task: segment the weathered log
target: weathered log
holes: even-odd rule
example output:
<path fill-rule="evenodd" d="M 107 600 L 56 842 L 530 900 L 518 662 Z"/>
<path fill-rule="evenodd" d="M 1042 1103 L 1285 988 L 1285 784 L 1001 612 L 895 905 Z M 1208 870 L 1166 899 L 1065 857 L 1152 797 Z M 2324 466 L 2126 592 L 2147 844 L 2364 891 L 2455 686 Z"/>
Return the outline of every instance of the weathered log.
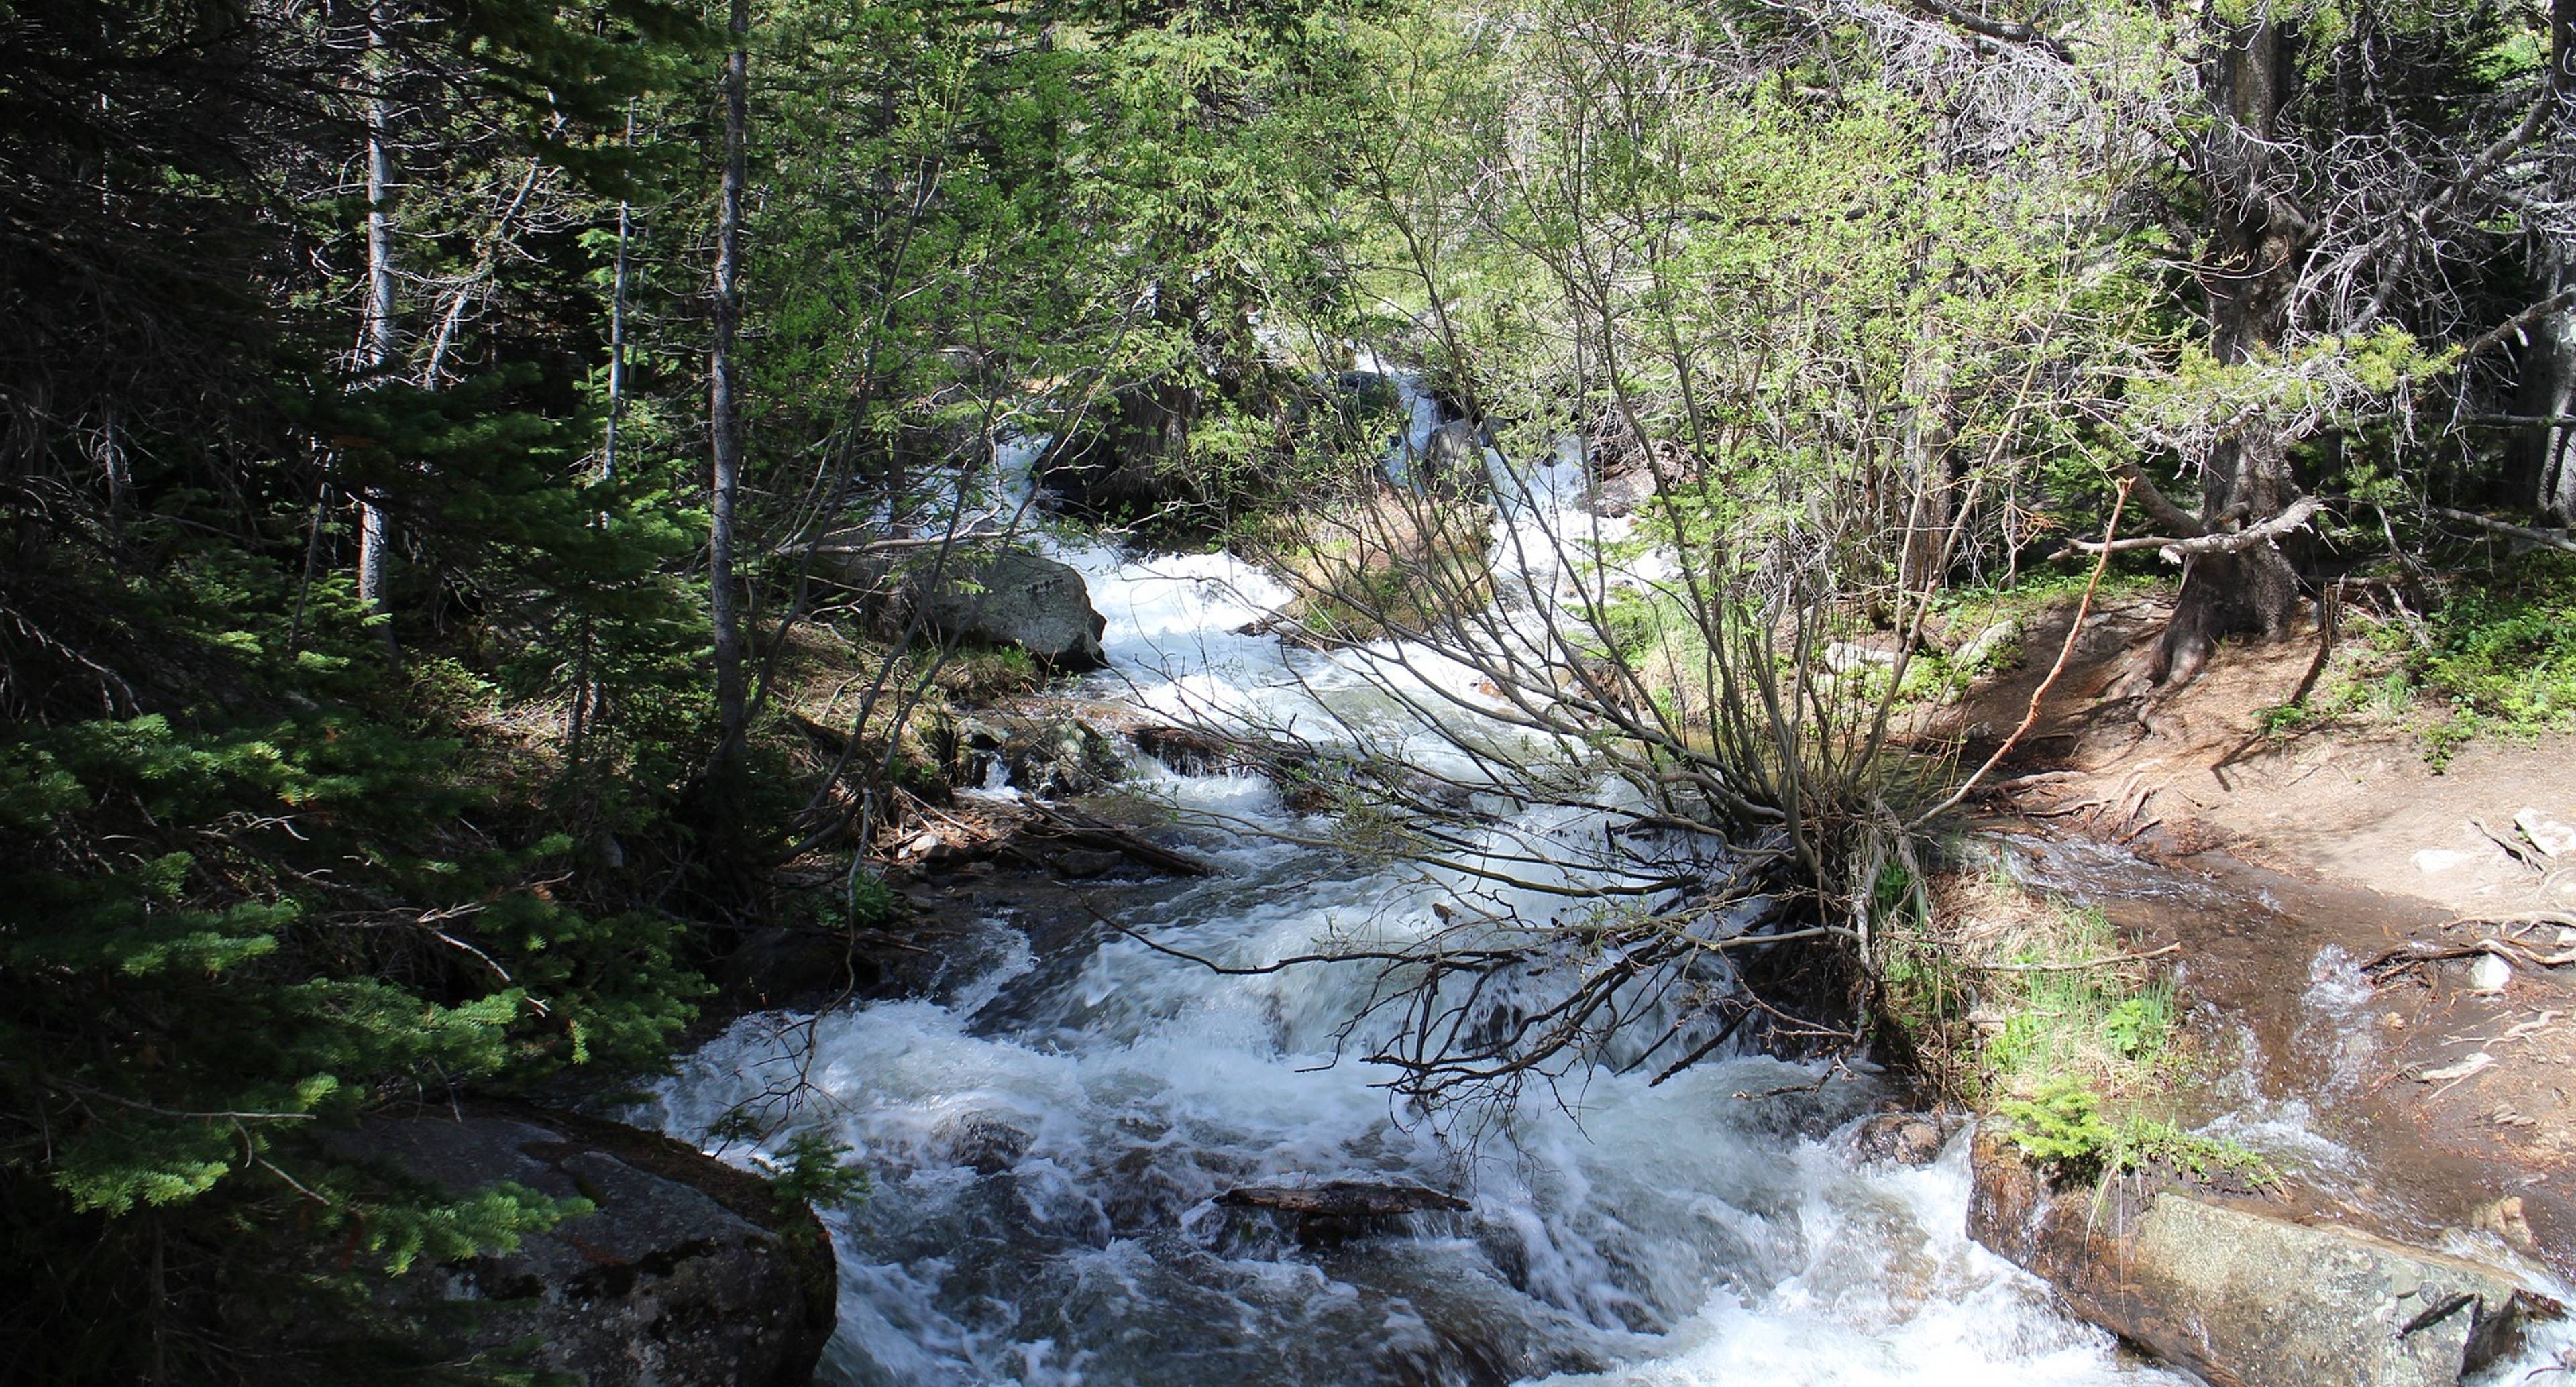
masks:
<path fill-rule="evenodd" d="M 1200 876 L 1216 875 L 1216 869 L 1204 861 L 1154 843 L 1133 830 L 1060 806 L 1024 801 L 1025 817 L 1018 828 L 1020 837 L 1047 840 L 1118 853 L 1147 866 L 1181 875 Z"/>
<path fill-rule="evenodd" d="M 1467 1200 L 1429 1187 L 1389 1182 L 1334 1181 L 1314 1186 L 1250 1186 L 1235 1188 L 1218 1197 L 1217 1202 L 1228 1206 L 1262 1208 L 1296 1215 L 1340 1219 L 1386 1217 L 1428 1211 L 1465 1212 L 1473 1207 Z"/>

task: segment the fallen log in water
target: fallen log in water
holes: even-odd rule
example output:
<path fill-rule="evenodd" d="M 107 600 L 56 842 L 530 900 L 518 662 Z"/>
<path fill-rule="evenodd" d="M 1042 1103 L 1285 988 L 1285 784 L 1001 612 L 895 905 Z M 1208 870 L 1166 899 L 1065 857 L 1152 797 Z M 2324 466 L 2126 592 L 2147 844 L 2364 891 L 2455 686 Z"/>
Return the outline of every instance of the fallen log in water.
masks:
<path fill-rule="evenodd" d="M 1473 1207 L 1468 1201 L 1442 1191 L 1411 1184 L 1335 1181 L 1313 1186 L 1250 1186 L 1236 1188 L 1218 1196 L 1217 1202 L 1228 1206 L 1261 1208 L 1302 1216 L 1338 1219 L 1385 1217 L 1428 1211 L 1465 1212 Z"/>
<path fill-rule="evenodd" d="M 1117 853 L 1144 865 L 1181 875 L 1206 876 L 1217 873 L 1211 864 L 1147 840 L 1136 831 L 1067 807 L 1025 801 L 1016 833 L 1023 838 L 1067 843 L 1086 848 Z"/>

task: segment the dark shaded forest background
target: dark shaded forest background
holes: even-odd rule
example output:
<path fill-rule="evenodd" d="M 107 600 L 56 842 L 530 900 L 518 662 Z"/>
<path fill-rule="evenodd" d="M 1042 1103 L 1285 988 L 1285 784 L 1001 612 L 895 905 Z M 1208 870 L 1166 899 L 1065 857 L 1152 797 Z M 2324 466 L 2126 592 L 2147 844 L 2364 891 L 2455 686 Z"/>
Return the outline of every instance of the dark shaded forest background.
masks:
<path fill-rule="evenodd" d="M 1665 543 L 1730 556 L 1793 534 L 1822 577 L 1780 587 L 1753 559 L 1717 603 L 1782 601 L 1885 626 L 1955 587 L 2081 576 L 2098 552 L 2182 586 L 2143 686 L 2186 684 L 2235 637 L 2281 637 L 2332 595 L 2497 613 L 2482 670 L 2460 705 L 2501 725 L 2563 725 L 2576 659 L 2564 622 L 2576 480 L 2576 2 L 1920 0 L 1913 4 L 1542 0 L 1523 8 L 1338 0 L 1189 4 L 790 0 L 0 0 L 0 1248 L 0 1369 L 23 1381 L 335 1381 L 405 1347 L 371 1283 L 552 1225 L 565 1203 L 501 1188 L 458 1202 L 332 1160 L 317 1136 L 389 1104 L 481 1092 L 607 1091 L 664 1066 L 745 930 L 785 918 L 847 932 L 884 921 L 869 866 L 901 798 L 941 775 L 917 725 L 968 658 L 874 608 L 841 559 L 942 563 L 964 512 L 1027 524 L 990 480 L 997 439 L 1050 437 L 1040 469 L 1078 522 L 1166 545 L 1248 544 L 1287 512 L 1369 502 L 1386 433 L 1336 382 L 1359 346 L 1405 362 L 1514 458 L 1578 437 L 1600 475 L 1647 479 Z M 851 679 L 875 691 L 819 758 L 796 691 Z M 1676 678 L 1607 636 L 1640 688 Z M 1704 645 L 1745 638 L 1730 616 L 1699 611 Z"/>

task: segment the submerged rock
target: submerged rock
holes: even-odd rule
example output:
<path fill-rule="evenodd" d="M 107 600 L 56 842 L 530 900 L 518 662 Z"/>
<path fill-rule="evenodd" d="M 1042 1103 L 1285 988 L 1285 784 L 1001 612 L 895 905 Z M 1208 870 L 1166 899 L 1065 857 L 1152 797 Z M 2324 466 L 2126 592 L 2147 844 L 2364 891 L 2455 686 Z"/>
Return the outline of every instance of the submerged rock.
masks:
<path fill-rule="evenodd" d="M 835 1275 L 829 1243 L 810 1209 L 779 1210 L 767 1183 L 667 1137 L 596 1119 L 512 1107 L 379 1119 L 329 1140 L 335 1155 L 460 1194 L 506 1180 L 554 1197 L 587 1197 L 597 1211 L 525 1239 L 513 1253 L 471 1259 L 394 1282 L 388 1294 L 397 1301 L 475 1302 L 477 1328 L 460 1350 L 497 1352 L 532 1343 L 543 1366 L 593 1387 L 799 1387 L 808 1382 L 835 1321 Z"/>
<path fill-rule="evenodd" d="M 948 1158 L 954 1164 L 988 1177 L 1012 1168 L 1034 1146 L 1035 1135 L 1022 1127 L 988 1115 L 973 1115 L 957 1121 L 941 1133 Z"/>
<path fill-rule="evenodd" d="M 1981 1134 L 1974 1150 L 1976 1178 L 1968 1225 L 1973 1238 L 2050 1282 L 2078 1314 L 2219 1387 L 2272 1387 L 2276 1384 L 2333 1383 L 2341 1387 L 2450 1387 L 2516 1347 L 2526 1321 L 2557 1316 L 2561 1308 L 2495 1268 L 2339 1229 L 2306 1225 L 2175 1191 L 2104 1198 L 2091 1189 L 2055 1189 L 2000 1138 Z"/>
<path fill-rule="evenodd" d="M 1918 1167 L 1937 1161 L 1957 1124 L 1955 1119 L 1946 1123 L 1939 1114 L 1912 1112 L 1887 1112 L 1864 1119 L 1853 1132 L 1850 1145 L 1856 1157 L 1866 1163 L 1893 1164 Z"/>
<path fill-rule="evenodd" d="M 946 730 L 953 783 L 969 787 L 984 784 L 998 767 L 1011 787 L 1041 798 L 1063 798 L 1089 793 L 1123 777 L 1126 767 L 1113 738 L 1082 719 L 1032 702 L 1032 712 L 985 711 L 962 718 Z"/>
<path fill-rule="evenodd" d="M 1468 1201 L 1445 1192 L 1411 1184 L 1335 1181 L 1313 1186 L 1251 1186 L 1235 1188 L 1218 1197 L 1218 1203 L 1232 1206 L 1265 1208 L 1294 1214 L 1341 1217 L 1380 1217 L 1434 1210 L 1462 1212 L 1473 1208 Z"/>
<path fill-rule="evenodd" d="M 1357 424 L 1371 420 L 1374 416 L 1394 413 L 1403 407 L 1400 383 L 1393 376 L 1377 371 L 1351 370 L 1338 373 L 1331 379 L 1346 423 Z"/>
<path fill-rule="evenodd" d="M 1431 486 L 1455 488 L 1469 485 L 1482 478 L 1485 464 L 1484 443 L 1480 430 L 1466 419 L 1450 419 L 1431 432 L 1425 443 L 1423 457 L 1423 481 Z"/>

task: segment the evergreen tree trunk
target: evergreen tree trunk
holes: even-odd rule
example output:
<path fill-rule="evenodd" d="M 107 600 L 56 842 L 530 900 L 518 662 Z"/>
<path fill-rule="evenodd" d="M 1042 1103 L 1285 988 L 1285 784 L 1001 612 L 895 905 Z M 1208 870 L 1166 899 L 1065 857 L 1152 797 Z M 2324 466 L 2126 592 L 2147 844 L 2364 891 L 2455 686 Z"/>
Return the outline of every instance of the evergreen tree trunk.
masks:
<path fill-rule="evenodd" d="M 603 484 L 617 477 L 617 452 L 627 393 L 627 317 L 631 246 L 634 228 L 631 200 L 621 195 L 618 205 L 611 294 L 606 412 L 597 480 Z M 567 763 L 577 768 L 581 765 L 597 693 L 592 677 L 596 653 L 596 635 L 591 618 L 586 612 L 581 621 L 580 651 L 572 686 L 565 742 Z M 632 152 L 636 119 L 631 101 L 625 119 L 624 148 Z M 604 526 L 607 519 L 603 513 L 597 522 Z"/>
<path fill-rule="evenodd" d="M 2513 443 L 2518 456 L 2513 473 L 2520 483 L 2516 500 L 2527 502 L 2538 514 L 2561 523 L 2576 522 L 2576 427 L 2569 420 L 2576 412 L 2576 309 L 2553 312 L 2532 326 L 2522 366 L 2520 413 L 2533 420 Z M 2571 266 L 2565 247 L 2545 248 L 2547 272 L 2541 287 L 2552 295 L 2576 285 L 2576 266 Z"/>
<path fill-rule="evenodd" d="M 2576 523 L 2576 426 L 2569 421 L 2576 412 L 2576 308 L 2560 308 L 2532 326 L 2523 363 L 2519 411 L 2534 420 L 2513 443 L 2518 456 L 2513 471 L 2534 511 L 2562 523 Z M 2551 63 L 2546 94 L 2551 107 L 2543 139 L 2564 142 L 2576 127 L 2576 0 L 2553 0 L 2551 11 Z M 2545 234 L 2534 255 L 2540 289 L 2551 297 L 2576 286 L 2576 248 Z M 2554 162 L 2551 194 L 2561 200 L 2576 195 L 2576 170 L 2563 153 Z"/>
<path fill-rule="evenodd" d="M 739 772 L 747 718 L 742 623 L 734 572 L 736 510 L 742 453 L 734 350 L 741 308 L 740 278 L 747 122 L 748 0 L 731 0 L 729 28 L 733 43 L 724 68 L 724 152 L 720 199 L 713 332 L 709 366 L 712 481 L 709 582 L 721 741 L 715 762 L 719 781 Z"/>
<path fill-rule="evenodd" d="M 2260 20 L 2228 31 L 2219 49 L 2213 90 L 2219 109 L 2201 153 L 2213 220 L 2206 288 L 2211 306 L 2213 355 L 2223 364 L 2241 363 L 2280 346 L 2288 324 L 2289 296 L 2313 225 L 2290 196 L 2274 145 L 2291 69 L 2279 25 Z M 2172 688 L 2196 678 L 2221 636 L 2252 630 L 2278 637 L 2299 609 L 2299 577 L 2285 553 L 2268 543 L 2236 552 L 2203 554 L 2187 559 L 2178 602 L 2146 673 L 2152 682 Z M 2259 422 L 2218 443 L 2205 463 L 2200 521 L 2211 532 L 2257 523 L 2280 514 L 2297 497 L 2284 436 Z"/>
<path fill-rule="evenodd" d="M 388 131 L 392 106 L 385 92 L 388 75 L 384 52 L 390 16 L 385 0 L 379 0 L 369 11 L 370 78 L 376 89 L 368 104 L 369 133 L 366 153 L 368 297 L 361 343 L 361 363 L 371 380 L 392 369 L 398 349 L 393 210 L 396 169 Z M 386 515 L 372 498 L 360 497 L 360 544 L 357 573 L 360 599 L 374 614 L 389 616 L 387 585 L 389 537 Z M 389 622 L 381 628 L 388 645 L 394 640 Z"/>

